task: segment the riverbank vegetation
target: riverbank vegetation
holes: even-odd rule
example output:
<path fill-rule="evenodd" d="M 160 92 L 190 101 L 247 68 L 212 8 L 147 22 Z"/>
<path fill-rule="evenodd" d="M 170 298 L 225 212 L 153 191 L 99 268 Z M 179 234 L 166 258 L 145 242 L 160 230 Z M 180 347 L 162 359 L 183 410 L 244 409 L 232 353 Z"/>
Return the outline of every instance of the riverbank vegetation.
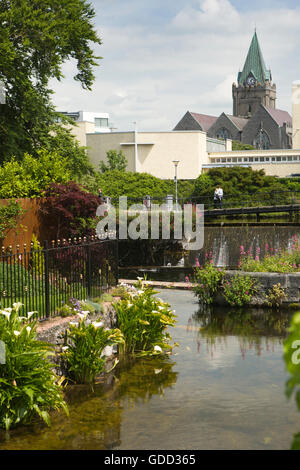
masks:
<path fill-rule="evenodd" d="M 245 247 L 241 244 L 240 249 L 240 258 L 239 267 L 242 271 L 251 272 L 267 272 L 290 273 L 300 272 L 300 242 L 298 237 L 296 234 L 292 239 L 292 243 L 289 249 L 272 248 L 266 243 L 265 250 L 265 256 L 261 259 L 261 249 L 258 247 L 245 251 Z"/>
<path fill-rule="evenodd" d="M 30 423 L 34 417 L 40 417 L 46 424 L 50 425 L 50 410 L 63 410 L 68 414 L 68 409 L 63 397 L 62 390 L 59 381 L 53 370 L 53 365 L 49 359 L 55 348 L 51 345 L 37 340 L 36 321 L 32 320 L 34 312 L 30 312 L 26 318 L 19 315 L 20 303 L 15 303 L 12 308 L 7 308 L 0 311 L 0 339 L 4 350 L 0 368 L 0 426 L 7 430 L 17 425 Z"/>
<path fill-rule="evenodd" d="M 121 286 L 113 290 L 114 300 L 113 306 L 116 312 L 117 328 L 108 329 L 103 322 L 101 314 L 93 320 L 89 318 L 96 313 L 94 309 L 82 310 L 88 305 L 93 306 L 93 302 L 80 302 L 70 298 L 75 317 L 69 324 L 63 336 L 63 343 L 58 349 L 50 344 L 37 340 L 37 321 L 33 319 L 37 312 L 29 312 L 26 317 L 20 315 L 22 303 L 15 303 L 12 307 L 0 311 L 0 326 L 1 354 L 0 383 L 1 387 L 0 404 L 0 427 L 7 430 L 18 425 L 31 423 L 36 416 L 50 426 L 50 411 L 63 409 L 68 414 L 68 410 L 64 397 L 62 385 L 66 382 L 93 385 L 99 375 L 105 373 L 108 356 L 116 358 L 110 370 L 120 361 L 114 356 L 112 346 L 119 345 L 118 355 L 124 360 L 130 357 L 153 356 L 163 356 L 170 353 L 176 344 L 171 344 L 172 339 L 166 328 L 175 325 L 176 316 L 168 304 L 155 296 L 156 292 L 143 281 L 139 279 L 135 287 Z M 64 375 L 59 378 L 54 371 L 58 366 Z M 115 296 L 119 294 L 119 302 Z"/>

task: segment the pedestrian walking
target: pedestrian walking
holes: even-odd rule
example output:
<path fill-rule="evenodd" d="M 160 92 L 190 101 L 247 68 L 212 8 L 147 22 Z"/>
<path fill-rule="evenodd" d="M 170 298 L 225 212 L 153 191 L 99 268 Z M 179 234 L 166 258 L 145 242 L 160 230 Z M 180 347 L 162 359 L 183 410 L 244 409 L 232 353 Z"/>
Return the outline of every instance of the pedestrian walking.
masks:
<path fill-rule="evenodd" d="M 223 194 L 223 189 L 219 186 L 217 187 L 216 187 L 214 195 L 214 208 L 222 208 Z"/>

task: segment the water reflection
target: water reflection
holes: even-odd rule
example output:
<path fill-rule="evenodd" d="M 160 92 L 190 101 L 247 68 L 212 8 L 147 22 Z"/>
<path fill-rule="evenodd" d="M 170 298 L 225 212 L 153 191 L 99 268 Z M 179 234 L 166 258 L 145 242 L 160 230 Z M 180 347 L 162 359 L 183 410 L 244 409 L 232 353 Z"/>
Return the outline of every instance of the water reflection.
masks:
<path fill-rule="evenodd" d="M 282 343 L 287 334 L 287 329 L 289 325 L 291 316 L 288 312 L 274 312 L 273 310 L 253 309 L 244 309 L 226 310 L 214 307 L 200 307 L 198 311 L 191 316 L 188 321 L 188 329 L 194 326 L 198 326 L 197 348 L 199 353 L 203 341 L 212 357 L 216 346 L 216 343 L 226 345 L 228 336 L 234 336 L 238 342 L 242 358 L 245 359 L 247 351 L 255 351 L 258 357 L 265 351 L 270 352 L 274 352 L 274 346 Z"/>
<path fill-rule="evenodd" d="M 94 449 L 105 450 L 116 448 L 121 445 L 121 429 L 124 407 L 133 407 L 137 404 L 148 402 L 154 395 L 163 396 L 165 389 L 174 385 L 177 379 L 177 372 L 172 371 L 175 363 L 167 358 L 146 358 L 133 361 L 123 362 L 114 374 L 106 378 L 105 383 L 95 386 L 94 393 L 87 386 L 74 386 L 69 388 L 67 394 L 67 400 L 70 410 L 69 419 L 59 414 L 52 416 L 52 426 L 48 429 L 42 424 L 38 422 L 30 426 L 18 428 L 11 431 L 9 435 L 1 431 L 0 436 L 0 449 L 85 449 L 90 450 Z"/>

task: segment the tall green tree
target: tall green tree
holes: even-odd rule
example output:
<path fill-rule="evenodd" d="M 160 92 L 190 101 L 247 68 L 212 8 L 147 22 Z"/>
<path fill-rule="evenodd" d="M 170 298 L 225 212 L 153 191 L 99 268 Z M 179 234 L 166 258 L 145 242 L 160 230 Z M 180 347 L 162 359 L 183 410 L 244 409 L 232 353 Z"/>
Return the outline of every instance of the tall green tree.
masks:
<path fill-rule="evenodd" d="M 125 171 L 127 167 L 128 163 L 128 162 L 121 149 L 118 153 L 117 150 L 110 150 L 106 152 L 107 156 L 108 164 L 106 164 L 102 161 L 99 166 L 101 172 L 104 173 L 104 172 L 116 170 L 121 171 Z"/>
<path fill-rule="evenodd" d="M 3 83 L 6 91 L 6 97 L 5 104 L 0 104 L 0 162 L 15 156 L 18 160 L 22 158 L 25 152 L 34 155 L 40 147 L 47 145 L 59 129 L 57 121 L 58 114 L 51 102 L 52 91 L 49 87 L 49 81 L 54 78 L 60 81 L 63 77 L 62 70 L 63 63 L 71 59 L 76 62 L 77 72 L 74 79 L 78 81 L 84 89 L 90 89 L 94 80 L 93 67 L 97 65 L 100 58 L 95 55 L 93 47 L 101 42 L 92 22 L 96 12 L 87 0 L 0 0 L 0 79 Z"/>

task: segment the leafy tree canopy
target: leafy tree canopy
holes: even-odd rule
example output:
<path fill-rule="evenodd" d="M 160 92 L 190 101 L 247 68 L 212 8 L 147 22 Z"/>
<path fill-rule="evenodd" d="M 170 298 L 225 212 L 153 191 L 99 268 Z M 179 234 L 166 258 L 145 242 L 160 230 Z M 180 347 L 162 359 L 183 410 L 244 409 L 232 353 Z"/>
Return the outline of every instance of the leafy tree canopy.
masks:
<path fill-rule="evenodd" d="M 172 194 L 175 195 L 175 185 L 173 180 L 167 180 L 158 178 L 147 173 L 126 172 L 117 170 L 114 170 L 103 173 L 98 173 L 92 177 L 87 177 L 82 180 L 82 183 L 92 192 L 96 194 L 98 192 L 98 188 L 101 188 L 104 195 L 112 197 L 126 196 L 130 197 L 141 198 L 148 195 L 160 197 L 164 197 L 168 194 Z M 190 197 L 192 193 L 194 185 L 194 180 L 178 180 L 178 197 Z"/>
<path fill-rule="evenodd" d="M 254 170 L 249 167 L 225 167 L 211 169 L 206 173 L 200 175 L 195 181 L 194 196 L 208 196 L 212 197 L 216 186 L 222 186 L 225 195 L 254 194 L 258 192 L 279 191 L 283 191 L 284 187 L 276 177 L 272 176 L 266 176 L 264 170 Z"/>
<path fill-rule="evenodd" d="M 69 167 L 69 159 L 60 157 L 56 152 L 49 153 L 44 150 L 39 150 L 37 159 L 26 153 L 22 162 L 19 162 L 13 158 L 11 161 L 5 163 L 0 169 L 0 179 L 1 183 L 0 190 L 0 198 L 12 198 L 33 197 L 43 195 L 43 191 L 53 182 L 62 183 L 70 181 L 72 173 Z"/>
<path fill-rule="evenodd" d="M 252 150 L 256 149 L 251 145 L 247 144 L 245 144 L 239 141 L 233 140 L 232 143 L 232 149 L 233 151 L 246 150 Z"/>
<path fill-rule="evenodd" d="M 71 59 L 76 63 L 77 71 L 74 79 L 80 82 L 81 86 L 86 89 L 90 89 L 94 79 L 93 70 L 99 58 L 93 53 L 92 44 L 102 44 L 92 23 L 95 13 L 91 5 L 85 0 L 1 0 L 0 7 L 0 79 L 3 83 L 6 91 L 6 103 L 0 105 L 0 139 L 1 143 L 0 158 L 2 162 L 14 156 L 18 159 L 23 158 L 24 151 L 34 155 L 41 146 L 51 142 L 51 137 L 59 128 L 56 122 L 58 114 L 55 110 L 50 99 L 52 92 L 48 85 L 50 79 L 63 79 L 62 68 L 63 63 Z"/>
<path fill-rule="evenodd" d="M 122 151 L 117 152 L 117 150 L 109 150 L 107 153 L 107 157 L 108 163 L 107 165 L 102 161 L 99 166 L 102 173 L 113 170 L 125 171 L 127 167 L 128 163 L 128 162 L 125 156 Z"/>

